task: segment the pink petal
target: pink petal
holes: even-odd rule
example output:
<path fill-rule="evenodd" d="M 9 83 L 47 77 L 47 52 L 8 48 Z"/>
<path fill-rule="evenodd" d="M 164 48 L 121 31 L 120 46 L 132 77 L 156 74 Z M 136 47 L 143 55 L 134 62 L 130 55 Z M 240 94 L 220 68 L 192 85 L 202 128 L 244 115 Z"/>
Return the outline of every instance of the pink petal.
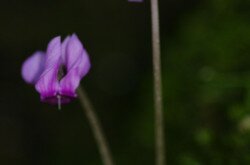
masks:
<path fill-rule="evenodd" d="M 65 63 L 67 70 L 69 70 L 79 58 L 80 58 L 83 51 L 83 46 L 81 42 L 75 34 L 73 34 L 70 38 L 67 43 L 66 49 L 65 60 L 66 63 Z"/>
<path fill-rule="evenodd" d="M 62 61 L 65 66 L 66 64 L 66 58 L 65 60 L 66 56 L 65 58 L 66 54 L 66 48 L 71 37 L 72 36 L 67 36 L 62 43 L 62 48 L 61 46 L 62 52 L 61 51 L 62 55 Z"/>
<path fill-rule="evenodd" d="M 31 84 L 35 84 L 38 79 L 40 76 L 43 70 L 44 66 L 45 57 L 45 53 L 40 51 L 33 53 L 28 59 L 26 59 L 22 66 L 22 70 L 21 73 L 23 78 L 26 82 Z"/>
<path fill-rule="evenodd" d="M 44 70 L 40 78 L 37 82 L 35 86 L 37 91 L 40 93 L 42 101 L 48 101 L 45 99 L 56 96 L 59 87 L 59 83 L 57 78 L 58 72 L 58 70 L 61 64 L 61 42 L 60 37 L 56 37 L 52 39 L 48 45 L 48 46 L 45 59 L 45 65 Z"/>
<path fill-rule="evenodd" d="M 75 97 L 76 96 L 75 91 L 78 86 L 80 82 L 81 78 L 87 74 L 90 68 L 90 62 L 89 57 L 85 49 L 84 49 L 82 44 L 78 38 L 75 34 L 73 34 L 68 42 L 68 44 L 66 48 L 66 52 L 65 56 L 66 62 L 67 73 L 64 78 L 60 81 L 61 94 L 64 95 Z"/>

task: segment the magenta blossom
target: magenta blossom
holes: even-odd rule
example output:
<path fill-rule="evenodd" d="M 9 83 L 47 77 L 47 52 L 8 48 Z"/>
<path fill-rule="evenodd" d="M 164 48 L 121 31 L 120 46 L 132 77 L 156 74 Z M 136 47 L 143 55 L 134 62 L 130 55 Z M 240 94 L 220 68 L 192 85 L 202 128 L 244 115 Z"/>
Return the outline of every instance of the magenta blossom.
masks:
<path fill-rule="evenodd" d="M 36 52 L 23 63 L 22 68 L 22 77 L 27 83 L 35 85 L 36 90 L 40 93 L 41 101 L 50 103 L 55 104 L 67 103 L 77 96 L 76 94 L 76 90 L 79 85 L 80 81 L 88 72 L 90 68 L 90 62 L 89 57 L 81 42 L 75 34 L 68 36 L 62 43 L 60 37 L 56 37 L 51 40 L 48 45 L 46 52 L 38 51 Z"/>

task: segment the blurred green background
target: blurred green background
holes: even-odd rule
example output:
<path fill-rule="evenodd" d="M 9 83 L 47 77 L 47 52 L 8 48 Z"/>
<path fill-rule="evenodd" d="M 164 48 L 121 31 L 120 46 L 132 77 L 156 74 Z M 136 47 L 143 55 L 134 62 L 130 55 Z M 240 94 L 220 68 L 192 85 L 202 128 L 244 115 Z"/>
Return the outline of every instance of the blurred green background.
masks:
<path fill-rule="evenodd" d="M 20 69 L 23 61 L 35 51 L 45 49 L 50 39 L 58 35 L 64 36 L 76 32 L 89 52 L 92 63 L 92 69 L 82 81 L 95 107 L 104 129 L 117 165 L 154 165 L 154 114 L 153 107 L 151 49 L 150 8 L 148 0 L 141 3 L 130 3 L 125 0 L 106 0 L 102 1 L 90 0 L 46 0 L 40 1 L 22 0 L 7 0 L 0 3 L 0 67 L 1 71 L 0 124 L 0 165 L 70 165 L 75 164 L 98 165 L 102 164 L 94 139 L 87 120 L 77 100 L 63 107 L 59 112 L 56 106 L 48 105 L 40 102 L 38 94 L 32 86 L 25 84 L 20 75 Z M 250 164 L 250 20 L 250 0 L 160 0 L 162 64 L 164 96 L 167 161 L 169 165 L 246 165 Z"/>

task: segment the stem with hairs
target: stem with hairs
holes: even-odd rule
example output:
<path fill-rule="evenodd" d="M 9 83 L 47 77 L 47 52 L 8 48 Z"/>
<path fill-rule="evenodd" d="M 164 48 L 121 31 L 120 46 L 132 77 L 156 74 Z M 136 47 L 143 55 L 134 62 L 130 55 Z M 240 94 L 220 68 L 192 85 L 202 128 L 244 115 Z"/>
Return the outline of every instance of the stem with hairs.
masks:
<path fill-rule="evenodd" d="M 156 152 L 156 165 L 165 165 L 165 155 L 164 128 L 164 116 L 163 112 L 162 95 L 161 64 L 160 40 L 159 16 L 159 13 L 158 0 L 151 0 L 151 9 L 152 39 L 152 43 L 153 67 L 154 87 L 154 98 L 155 118 L 155 136 L 156 144 L 155 148 Z"/>
<path fill-rule="evenodd" d="M 84 89 L 80 86 L 79 86 L 78 90 L 77 90 L 80 102 L 83 109 L 89 122 L 91 128 L 93 132 L 97 145 L 99 149 L 100 154 L 104 165 L 112 165 L 114 164 L 113 161 L 108 145 L 103 132 L 99 121 L 92 105 Z"/>

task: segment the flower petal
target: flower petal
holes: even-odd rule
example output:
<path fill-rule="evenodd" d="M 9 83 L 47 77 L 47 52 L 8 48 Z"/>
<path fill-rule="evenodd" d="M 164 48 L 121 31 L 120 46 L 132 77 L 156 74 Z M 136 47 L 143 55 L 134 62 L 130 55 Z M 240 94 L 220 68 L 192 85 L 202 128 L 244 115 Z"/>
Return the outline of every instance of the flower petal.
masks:
<path fill-rule="evenodd" d="M 42 74 L 36 84 L 36 90 L 40 93 L 42 101 L 49 102 L 48 98 L 49 99 L 57 95 L 57 92 L 59 87 L 59 83 L 57 77 L 58 71 L 61 64 L 61 42 L 60 37 L 56 37 L 52 39 L 48 45 L 48 46 L 45 59 L 45 65 L 44 70 Z"/>
<path fill-rule="evenodd" d="M 60 81 L 60 94 L 69 96 L 74 97 L 76 96 L 75 91 L 78 86 L 80 82 L 81 78 L 87 74 L 90 68 L 90 60 L 88 54 L 84 48 L 83 48 L 82 44 L 78 38 L 75 34 L 73 34 L 68 42 L 68 44 L 66 48 L 66 52 L 65 56 L 66 62 L 67 73 L 64 78 Z"/>
<path fill-rule="evenodd" d="M 40 51 L 33 53 L 28 59 L 26 59 L 22 66 L 22 70 L 21 73 L 23 78 L 27 83 L 31 84 L 35 84 L 38 79 L 40 76 L 43 70 L 44 66 L 45 57 L 45 53 Z"/>
<path fill-rule="evenodd" d="M 74 64 L 81 56 L 82 53 L 84 49 L 83 50 L 83 46 L 81 42 L 76 35 L 77 34 L 73 34 L 67 42 L 66 49 L 65 59 L 65 63 L 67 70 L 71 70 L 70 69 Z"/>
<path fill-rule="evenodd" d="M 62 61 L 65 66 L 66 64 L 66 59 L 65 61 L 66 56 L 65 58 L 66 54 L 66 48 L 71 37 L 69 36 L 67 36 L 62 43 L 61 52 L 62 50 L 61 54 L 62 52 Z"/>

